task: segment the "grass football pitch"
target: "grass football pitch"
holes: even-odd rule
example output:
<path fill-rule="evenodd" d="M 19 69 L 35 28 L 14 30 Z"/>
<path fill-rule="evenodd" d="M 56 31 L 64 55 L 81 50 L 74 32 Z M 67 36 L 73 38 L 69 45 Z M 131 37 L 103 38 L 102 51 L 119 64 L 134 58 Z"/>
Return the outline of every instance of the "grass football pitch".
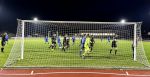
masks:
<path fill-rule="evenodd" d="M 13 66 L 25 66 L 30 67 L 34 66 L 41 67 L 144 67 L 144 65 L 139 63 L 135 61 L 133 61 L 132 54 L 131 43 L 133 43 L 129 40 L 118 40 L 118 50 L 117 55 L 114 54 L 114 50 L 110 55 L 109 51 L 111 47 L 111 43 L 108 43 L 107 40 L 100 41 L 102 40 L 98 39 L 95 39 L 95 43 L 96 42 L 94 45 L 93 52 L 89 55 L 86 56 L 85 59 L 82 59 L 79 55 L 80 48 L 79 43 L 80 45 L 80 40 L 76 40 L 75 44 L 73 46 L 72 43 L 71 39 L 70 41 L 70 48 L 65 51 L 67 52 L 63 52 L 62 50 L 58 48 L 58 44 L 57 47 L 53 52 L 52 50 L 48 48 L 49 46 L 49 44 L 45 44 L 43 38 L 26 38 L 25 40 L 25 44 L 24 59 L 16 62 Z M 4 53 L 0 53 L 0 67 L 4 67 L 3 66 L 7 59 L 9 55 L 11 49 L 13 45 L 14 41 L 13 39 L 10 39 L 8 44 L 6 44 Z M 150 42 L 145 42 L 145 41 L 143 42 L 147 57 L 150 62 L 150 47 L 149 49 Z M 50 40 L 49 41 L 50 43 Z"/>

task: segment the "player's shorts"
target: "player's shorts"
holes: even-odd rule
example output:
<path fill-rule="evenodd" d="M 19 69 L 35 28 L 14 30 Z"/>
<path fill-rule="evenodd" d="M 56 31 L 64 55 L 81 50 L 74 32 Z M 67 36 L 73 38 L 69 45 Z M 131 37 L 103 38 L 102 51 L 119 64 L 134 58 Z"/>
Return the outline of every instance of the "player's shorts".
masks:
<path fill-rule="evenodd" d="M 67 44 L 69 44 L 69 41 L 66 41 Z"/>
<path fill-rule="evenodd" d="M 56 44 L 51 44 L 51 46 L 54 46 Z"/>
<path fill-rule="evenodd" d="M 59 44 L 61 44 L 61 42 L 56 42 Z"/>
<path fill-rule="evenodd" d="M 69 45 L 69 42 L 65 43 L 68 45 Z"/>
<path fill-rule="evenodd" d="M 81 44 L 81 49 L 84 49 L 84 44 Z"/>
<path fill-rule="evenodd" d="M 94 45 L 94 43 L 90 43 L 90 47 L 93 47 Z"/>
<path fill-rule="evenodd" d="M 71 41 L 75 42 L 75 38 L 74 40 Z"/>
<path fill-rule="evenodd" d="M 56 42 L 52 42 L 52 44 L 56 44 Z"/>
<path fill-rule="evenodd" d="M 8 41 L 8 39 L 5 39 L 5 41 Z"/>
<path fill-rule="evenodd" d="M 114 44 L 113 43 L 112 48 L 116 48 L 118 46 Z"/>
<path fill-rule="evenodd" d="M 3 41 L 1 42 L 1 46 L 5 46 L 6 43 Z"/>
<path fill-rule="evenodd" d="M 85 47 L 85 51 L 90 51 L 90 48 L 89 47 Z"/>
<path fill-rule="evenodd" d="M 45 42 L 48 42 L 48 40 L 45 40 Z"/>
<path fill-rule="evenodd" d="M 65 43 L 63 43 L 64 48 L 66 46 L 68 45 Z"/>

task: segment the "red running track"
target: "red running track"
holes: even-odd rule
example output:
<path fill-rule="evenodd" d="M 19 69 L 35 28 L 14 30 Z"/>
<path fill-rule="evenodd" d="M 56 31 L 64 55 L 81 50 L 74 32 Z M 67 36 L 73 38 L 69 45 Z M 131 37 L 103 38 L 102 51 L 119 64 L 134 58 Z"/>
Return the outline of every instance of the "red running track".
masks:
<path fill-rule="evenodd" d="M 99 69 L 47 69 L 49 68 L 45 69 L 44 68 L 42 69 L 38 68 L 36 69 L 1 69 L 0 72 L 0 77 L 150 77 L 150 70 L 113 70 L 109 69 L 105 70 Z"/>

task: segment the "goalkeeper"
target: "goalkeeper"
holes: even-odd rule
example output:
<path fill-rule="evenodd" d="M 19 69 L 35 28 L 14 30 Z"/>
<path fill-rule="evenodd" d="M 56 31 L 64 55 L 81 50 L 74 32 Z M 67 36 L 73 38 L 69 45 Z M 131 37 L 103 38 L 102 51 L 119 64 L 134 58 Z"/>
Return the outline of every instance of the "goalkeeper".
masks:
<path fill-rule="evenodd" d="M 52 43 L 49 48 L 52 48 L 52 52 L 56 47 L 56 37 L 54 36 L 52 36 L 51 41 Z"/>
<path fill-rule="evenodd" d="M 89 49 L 90 41 L 89 34 L 87 34 L 84 46 L 85 50 L 85 51 L 82 56 L 83 59 L 85 59 L 86 54 L 89 54 L 90 52 L 90 47 Z"/>
<path fill-rule="evenodd" d="M 110 54 L 114 48 L 115 52 L 115 56 L 117 52 L 117 42 L 115 38 L 114 38 L 112 42 L 111 48 L 112 47 L 110 50 Z"/>
<path fill-rule="evenodd" d="M 1 42 L 1 47 L 2 45 L 1 49 L 1 52 L 4 52 L 4 47 L 6 42 L 6 38 L 5 38 L 7 33 L 4 33 L 0 36 L 2 37 Z"/>
<path fill-rule="evenodd" d="M 90 39 L 90 52 L 94 51 L 93 50 L 94 42 L 95 44 L 94 36 L 92 35 Z"/>

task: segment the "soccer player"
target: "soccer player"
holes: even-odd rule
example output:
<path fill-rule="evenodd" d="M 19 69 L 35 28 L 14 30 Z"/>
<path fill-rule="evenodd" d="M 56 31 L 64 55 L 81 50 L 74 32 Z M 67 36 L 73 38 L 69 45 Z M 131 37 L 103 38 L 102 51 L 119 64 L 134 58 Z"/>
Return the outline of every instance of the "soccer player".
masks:
<path fill-rule="evenodd" d="M 7 33 L 6 32 L 5 40 L 7 43 L 8 45 L 8 41 L 9 37 Z"/>
<path fill-rule="evenodd" d="M 46 35 L 44 39 L 45 40 L 45 44 L 48 43 L 49 45 L 48 37 Z"/>
<path fill-rule="evenodd" d="M 62 51 L 63 49 L 64 53 L 67 47 L 67 40 L 65 35 L 63 41 L 63 46 Z"/>
<path fill-rule="evenodd" d="M 90 39 L 90 52 L 94 51 L 93 50 L 94 42 L 95 44 L 94 36 L 92 35 Z"/>
<path fill-rule="evenodd" d="M 56 37 L 53 35 L 51 39 L 52 44 L 51 44 L 49 48 L 52 48 L 52 52 L 56 47 Z"/>
<path fill-rule="evenodd" d="M 59 36 L 57 36 L 57 41 L 59 48 L 63 48 L 62 47 L 61 41 Z"/>
<path fill-rule="evenodd" d="M 1 47 L 2 45 L 1 49 L 1 52 L 4 52 L 4 47 L 6 43 L 6 39 L 5 38 L 7 33 L 4 33 L 0 36 L 2 37 L 1 42 Z"/>
<path fill-rule="evenodd" d="M 115 51 L 115 56 L 117 52 L 117 43 L 116 39 L 113 39 L 111 47 L 112 47 L 110 50 L 110 54 L 114 48 Z"/>
<path fill-rule="evenodd" d="M 110 42 L 110 36 L 107 37 L 108 43 Z"/>
<path fill-rule="evenodd" d="M 85 59 L 85 55 L 90 53 L 90 48 L 89 47 L 90 43 L 90 39 L 89 34 L 87 34 L 84 46 L 85 50 L 85 51 L 82 56 L 83 59 Z"/>
<path fill-rule="evenodd" d="M 82 57 L 82 51 L 84 50 L 84 46 L 86 38 L 86 35 L 82 35 L 82 36 L 80 44 L 81 48 L 80 49 L 80 57 Z"/>
<path fill-rule="evenodd" d="M 100 38 L 100 39 L 102 43 L 103 38 L 102 35 Z"/>
<path fill-rule="evenodd" d="M 71 45 L 74 45 L 75 41 L 75 34 L 74 36 L 73 34 L 72 39 L 73 44 Z"/>
<path fill-rule="evenodd" d="M 69 41 L 70 43 L 70 39 L 69 36 L 66 35 L 66 43 L 67 41 L 66 45 L 67 43 L 67 48 L 71 47 L 70 46 Z"/>

